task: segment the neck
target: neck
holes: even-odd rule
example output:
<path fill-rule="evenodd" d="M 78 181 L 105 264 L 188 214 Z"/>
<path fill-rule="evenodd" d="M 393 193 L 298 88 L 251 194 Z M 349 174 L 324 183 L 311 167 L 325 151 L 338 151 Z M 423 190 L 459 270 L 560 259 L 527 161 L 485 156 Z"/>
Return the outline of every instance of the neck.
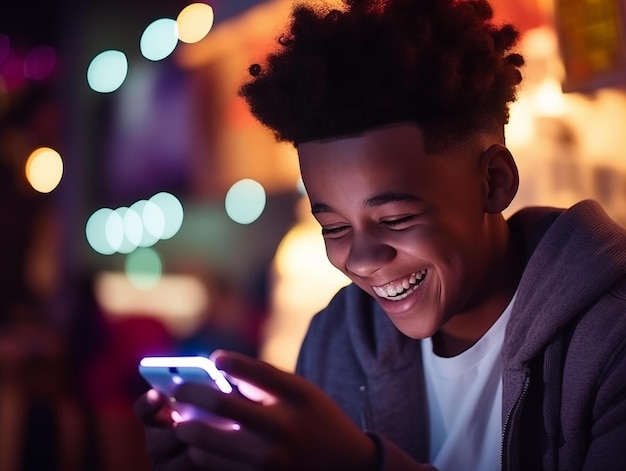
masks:
<path fill-rule="evenodd" d="M 494 251 L 493 263 L 490 264 L 490 271 L 485 278 L 481 289 L 460 313 L 454 316 L 432 337 L 434 351 L 438 356 L 447 357 L 455 356 L 470 348 L 488 331 L 504 311 L 510 302 L 518 286 L 525 264 L 525 248 L 523 242 L 509 232 L 508 228 L 505 223 L 505 242 L 501 251 Z"/>

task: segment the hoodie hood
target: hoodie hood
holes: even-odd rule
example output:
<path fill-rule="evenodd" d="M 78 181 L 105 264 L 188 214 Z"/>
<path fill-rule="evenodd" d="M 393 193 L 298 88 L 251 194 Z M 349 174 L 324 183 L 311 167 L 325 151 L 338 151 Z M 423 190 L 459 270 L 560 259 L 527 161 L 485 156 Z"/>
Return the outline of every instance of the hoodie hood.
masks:
<path fill-rule="evenodd" d="M 586 200 L 565 211 L 545 208 L 527 208 L 515 214 L 509 221 L 511 229 L 521 235 L 526 242 L 529 258 L 518 288 L 516 301 L 507 328 L 505 346 L 503 353 L 505 366 L 511 369 L 520 369 L 543 348 L 560 329 L 576 317 L 597 298 L 606 292 L 621 278 L 626 275 L 626 234 L 623 228 L 609 218 L 600 205 L 594 201 Z"/>

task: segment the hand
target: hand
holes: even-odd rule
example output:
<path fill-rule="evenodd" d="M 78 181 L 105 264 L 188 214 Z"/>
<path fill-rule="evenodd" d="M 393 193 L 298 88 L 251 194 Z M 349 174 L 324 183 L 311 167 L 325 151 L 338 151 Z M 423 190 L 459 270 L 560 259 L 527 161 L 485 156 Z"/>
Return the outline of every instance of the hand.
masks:
<path fill-rule="evenodd" d="M 175 391 L 176 400 L 189 403 L 218 415 L 231 418 L 242 426 L 240 430 L 221 430 L 199 421 L 180 423 L 173 429 L 175 436 L 188 447 L 186 453 L 189 465 L 194 465 L 203 470 L 238 471 L 263 470 L 281 471 L 376 470 L 376 452 L 374 443 L 368 436 L 361 432 L 328 396 L 307 380 L 281 371 L 265 363 L 239 354 L 218 352 L 213 358 L 219 368 L 242 383 L 239 388 L 246 394 L 250 384 L 266 393 L 260 403 L 235 394 L 226 395 L 209 387 L 198 384 L 184 384 Z M 168 452 L 176 448 L 172 440 L 157 438 L 156 434 L 150 438 L 152 456 L 158 456 L 153 447 L 161 443 L 163 455 L 173 456 Z M 193 469 L 176 466 L 171 463 L 159 467 L 159 471 L 173 471 Z M 183 463 L 183 458 L 177 456 L 177 463 Z"/>
<path fill-rule="evenodd" d="M 154 468 L 164 471 L 168 469 L 186 471 L 198 470 L 191 461 L 187 452 L 187 445 L 177 437 L 174 428 L 175 424 L 171 415 L 172 411 L 167 398 L 156 390 L 151 389 L 139 398 L 134 405 L 134 412 L 144 424 L 146 428 L 146 434 L 147 452 L 152 461 Z"/>

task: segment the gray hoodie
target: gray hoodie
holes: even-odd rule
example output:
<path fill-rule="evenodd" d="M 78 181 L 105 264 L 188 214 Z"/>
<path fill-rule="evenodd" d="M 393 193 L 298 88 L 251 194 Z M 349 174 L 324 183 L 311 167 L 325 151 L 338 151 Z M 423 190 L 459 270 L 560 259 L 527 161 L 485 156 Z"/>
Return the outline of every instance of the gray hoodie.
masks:
<path fill-rule="evenodd" d="M 565 211 L 549 208 L 526 208 L 508 219 L 511 231 L 526 241 L 528 261 L 519 285 L 503 348 L 503 421 L 502 470 L 609 470 L 626 469 L 626 231 L 610 219 L 594 201 L 584 201 Z M 399 471 L 415 469 L 415 462 L 429 462 L 428 415 L 419 341 L 406 337 L 395 328 L 373 298 L 354 285 L 349 285 L 338 293 L 326 308 L 314 317 L 302 346 L 296 372 L 313 381 L 330 395 L 353 421 L 376 440 L 381 450 L 382 470 Z"/>

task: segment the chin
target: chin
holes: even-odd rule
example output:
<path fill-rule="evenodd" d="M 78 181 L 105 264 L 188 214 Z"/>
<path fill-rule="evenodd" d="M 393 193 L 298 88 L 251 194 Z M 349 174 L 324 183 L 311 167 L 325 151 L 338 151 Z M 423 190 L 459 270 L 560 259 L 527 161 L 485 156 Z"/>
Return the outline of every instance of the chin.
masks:
<path fill-rule="evenodd" d="M 410 338 L 418 340 L 426 338 L 431 337 L 437 332 L 438 328 L 435 326 L 421 325 L 417 325 L 414 321 L 403 322 L 393 318 L 389 316 L 391 321 L 394 325 L 401 333 Z"/>

